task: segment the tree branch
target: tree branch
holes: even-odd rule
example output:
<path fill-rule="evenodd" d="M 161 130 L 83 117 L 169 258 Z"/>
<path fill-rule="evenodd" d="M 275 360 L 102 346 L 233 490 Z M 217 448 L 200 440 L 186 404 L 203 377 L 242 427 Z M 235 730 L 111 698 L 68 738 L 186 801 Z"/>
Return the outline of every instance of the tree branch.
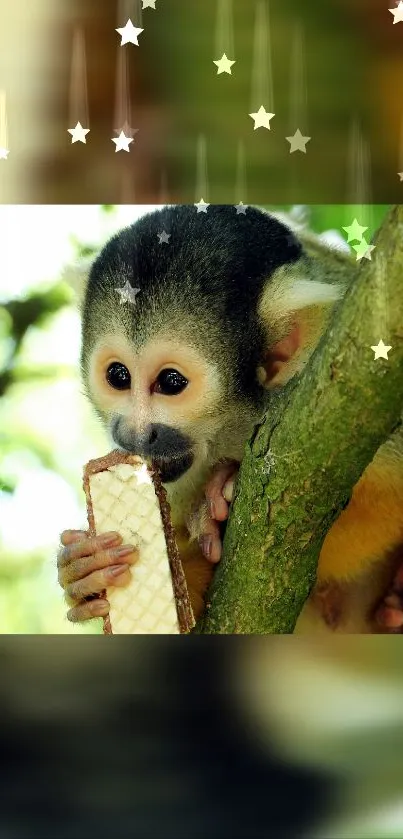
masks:
<path fill-rule="evenodd" d="M 245 450 L 224 541 L 223 557 L 216 571 L 208 596 L 206 610 L 196 630 L 205 633 L 291 633 L 314 583 L 319 555 L 324 538 L 350 497 L 354 486 L 379 447 L 400 424 L 403 405 L 403 206 L 395 206 L 389 212 L 375 238 L 371 262 L 363 257 L 356 280 L 334 312 L 331 324 L 302 375 L 273 396 L 266 417 L 257 427 Z M 388 360 L 375 359 L 371 347 L 381 340 L 392 346 Z"/>

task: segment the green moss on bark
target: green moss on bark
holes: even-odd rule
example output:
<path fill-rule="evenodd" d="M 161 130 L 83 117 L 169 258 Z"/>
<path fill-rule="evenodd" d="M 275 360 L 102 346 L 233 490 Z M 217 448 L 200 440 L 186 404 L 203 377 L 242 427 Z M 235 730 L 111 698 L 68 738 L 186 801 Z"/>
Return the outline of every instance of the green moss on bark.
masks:
<path fill-rule="evenodd" d="M 204 633 L 231 633 L 266 634 L 291 632 L 314 583 L 321 546 L 328 530 L 350 498 L 354 486 L 379 447 L 400 424 L 403 398 L 403 206 L 394 206 L 375 237 L 371 261 L 363 259 L 356 280 L 335 311 L 331 324 L 301 377 L 273 396 L 268 412 L 245 449 L 225 537 L 223 554 L 208 595 L 206 609 L 196 631 Z M 375 360 L 372 348 L 381 338 L 392 347 L 388 360 Z"/>

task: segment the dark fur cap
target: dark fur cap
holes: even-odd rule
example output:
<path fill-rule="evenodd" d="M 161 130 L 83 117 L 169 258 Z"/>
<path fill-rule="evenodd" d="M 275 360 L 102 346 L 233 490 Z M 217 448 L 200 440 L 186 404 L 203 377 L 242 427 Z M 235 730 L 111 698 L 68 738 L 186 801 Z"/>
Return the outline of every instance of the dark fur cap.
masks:
<path fill-rule="evenodd" d="M 245 214 L 238 214 L 233 205 L 210 205 L 206 212 L 198 213 L 194 205 L 168 206 L 148 214 L 117 234 L 107 243 L 94 263 L 90 273 L 83 310 L 83 349 L 92 344 L 100 330 L 122 328 L 137 348 L 153 335 L 165 332 L 189 341 L 222 366 L 233 371 L 232 383 L 249 395 L 256 394 L 255 370 L 262 347 L 263 335 L 256 313 L 258 301 L 266 282 L 279 266 L 297 261 L 301 255 L 302 246 L 288 228 L 275 218 L 257 209 L 248 207 Z M 120 304 L 116 289 L 124 286 L 127 280 L 134 287 L 140 289 L 135 302 Z M 168 243 L 160 243 L 157 235 L 164 231 L 171 236 Z"/>

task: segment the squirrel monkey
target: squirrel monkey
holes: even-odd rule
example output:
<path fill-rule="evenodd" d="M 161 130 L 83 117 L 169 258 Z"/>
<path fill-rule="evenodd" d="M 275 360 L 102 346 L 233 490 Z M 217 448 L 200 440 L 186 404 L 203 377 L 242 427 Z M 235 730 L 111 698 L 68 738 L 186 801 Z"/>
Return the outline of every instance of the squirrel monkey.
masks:
<path fill-rule="evenodd" d="M 201 615 L 208 586 L 221 552 L 221 536 L 228 514 L 234 481 L 248 437 L 266 409 L 270 387 L 279 387 L 302 369 L 326 327 L 332 309 L 356 274 L 358 264 L 350 255 L 325 245 L 319 237 L 289 224 L 284 217 L 251 207 L 239 214 L 234 206 L 210 205 L 206 213 L 198 213 L 195 206 L 179 205 L 155 210 L 113 237 L 94 260 L 83 292 L 81 368 L 85 391 L 116 447 L 153 459 L 159 466 L 172 511 L 172 520 L 195 614 Z M 296 632 L 397 632 L 403 624 L 403 434 L 398 432 L 381 447 L 355 487 L 349 503 L 326 536 L 320 555 L 316 585 L 297 623 Z M 119 536 L 106 545 L 104 536 L 91 541 L 85 532 L 63 531 L 58 576 L 68 598 L 71 621 L 108 613 L 108 602 L 84 599 L 110 585 L 125 585 L 137 552 L 132 546 L 121 546 Z"/>

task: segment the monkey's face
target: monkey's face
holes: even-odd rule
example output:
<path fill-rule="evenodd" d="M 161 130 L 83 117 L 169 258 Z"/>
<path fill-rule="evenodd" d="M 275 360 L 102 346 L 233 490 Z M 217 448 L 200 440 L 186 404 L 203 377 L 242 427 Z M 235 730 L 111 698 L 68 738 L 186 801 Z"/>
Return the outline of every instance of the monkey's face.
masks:
<path fill-rule="evenodd" d="M 196 480 L 201 468 L 205 471 L 222 458 L 241 459 L 246 440 L 251 432 L 262 397 L 261 381 L 257 379 L 258 364 L 265 346 L 265 330 L 258 312 L 258 305 L 274 271 L 285 263 L 292 265 L 298 258 L 302 248 L 296 240 L 289 244 L 290 231 L 276 220 L 257 210 L 249 209 L 246 217 L 237 216 L 233 206 L 210 206 L 208 215 L 202 219 L 193 206 L 168 207 L 150 214 L 115 236 L 105 246 L 92 267 L 87 285 L 83 310 L 82 372 L 87 392 L 98 413 L 107 425 L 114 444 L 158 463 L 164 483 L 174 481 L 188 473 L 189 485 Z M 135 300 L 121 298 L 126 285 L 136 290 Z M 169 242 L 161 244 L 158 239 L 162 230 L 169 231 Z"/>
<path fill-rule="evenodd" d="M 205 462 L 209 447 L 219 431 L 223 419 L 220 384 L 214 369 L 194 348 L 169 338 L 150 341 L 136 352 L 126 336 L 112 334 L 104 336 L 94 347 L 88 367 L 87 388 L 95 408 L 106 424 L 114 445 L 153 461 L 158 465 L 163 483 L 175 481 L 187 472 L 194 463 Z"/>

